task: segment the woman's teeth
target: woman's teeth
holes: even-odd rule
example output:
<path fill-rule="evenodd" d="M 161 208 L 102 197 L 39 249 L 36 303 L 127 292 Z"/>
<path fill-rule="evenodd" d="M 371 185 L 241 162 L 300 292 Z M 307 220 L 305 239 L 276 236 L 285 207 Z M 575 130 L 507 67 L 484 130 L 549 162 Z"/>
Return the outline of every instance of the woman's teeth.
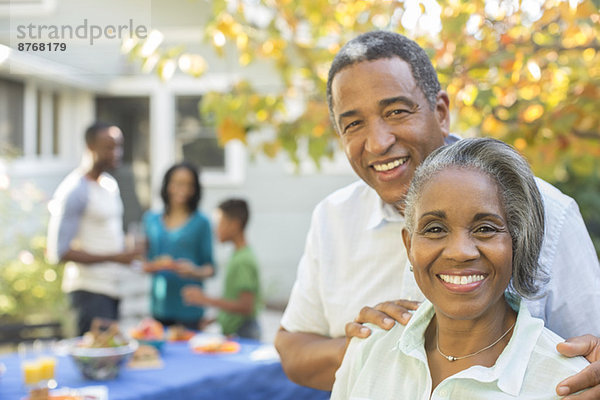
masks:
<path fill-rule="evenodd" d="M 460 285 L 464 285 L 469 284 L 475 282 L 482 281 L 485 277 L 482 275 L 449 275 L 441 274 L 437 276 L 439 276 L 443 281 L 451 284 Z"/>

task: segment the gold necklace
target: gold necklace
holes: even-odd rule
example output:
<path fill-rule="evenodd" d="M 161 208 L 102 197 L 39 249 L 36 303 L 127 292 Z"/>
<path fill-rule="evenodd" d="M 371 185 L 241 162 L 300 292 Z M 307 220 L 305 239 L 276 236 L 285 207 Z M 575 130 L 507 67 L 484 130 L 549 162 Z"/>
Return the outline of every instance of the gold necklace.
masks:
<path fill-rule="evenodd" d="M 436 338 L 436 345 L 438 353 L 449 361 L 452 362 L 458 360 L 464 359 L 478 354 L 484 351 L 489 349 L 495 345 L 501 340 L 515 327 L 516 320 L 509 329 L 499 338 L 491 344 L 476 352 L 463 356 L 457 357 L 449 355 L 444 354 L 439 347 L 439 329 L 438 334 Z"/>

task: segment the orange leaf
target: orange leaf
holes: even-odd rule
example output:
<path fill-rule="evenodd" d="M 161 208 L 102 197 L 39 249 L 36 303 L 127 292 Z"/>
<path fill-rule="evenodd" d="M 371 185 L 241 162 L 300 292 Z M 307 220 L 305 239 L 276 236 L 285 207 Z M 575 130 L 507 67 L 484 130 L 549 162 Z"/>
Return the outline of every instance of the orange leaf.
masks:
<path fill-rule="evenodd" d="M 236 139 L 240 140 L 244 143 L 246 143 L 246 132 L 244 128 L 230 117 L 226 117 L 219 125 L 217 129 L 219 144 L 223 145 L 230 141 Z"/>
<path fill-rule="evenodd" d="M 544 111 L 543 107 L 539 104 L 533 104 L 529 106 L 528 106 L 524 112 L 523 111 L 522 117 L 524 121 L 529 123 L 534 121 L 541 117 L 543 115 Z"/>

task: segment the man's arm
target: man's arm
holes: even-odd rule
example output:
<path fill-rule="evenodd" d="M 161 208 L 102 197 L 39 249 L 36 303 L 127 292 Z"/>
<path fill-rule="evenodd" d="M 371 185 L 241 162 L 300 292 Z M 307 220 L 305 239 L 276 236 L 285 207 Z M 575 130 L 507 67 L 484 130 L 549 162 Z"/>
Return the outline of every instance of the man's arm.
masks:
<path fill-rule="evenodd" d="M 235 300 L 231 300 L 220 298 L 208 297 L 201 288 L 195 285 L 188 285 L 183 288 L 181 292 L 184 301 L 189 304 L 215 307 L 231 313 L 246 315 L 253 314 L 255 298 L 254 293 L 245 291 L 240 293 L 240 296 Z"/>
<path fill-rule="evenodd" d="M 60 194 L 57 198 L 53 199 L 53 203 L 49 226 L 48 239 L 48 250 L 49 260 L 54 263 L 71 261 L 83 264 L 99 263 L 104 262 L 114 262 L 128 264 L 135 259 L 142 255 L 142 249 L 111 254 L 92 254 L 85 251 L 76 250 L 71 247 L 71 243 L 76 236 L 80 226 L 81 220 L 87 205 L 88 191 L 88 187 L 85 181 L 81 179 L 78 183 L 71 188 L 68 192 Z"/>
<path fill-rule="evenodd" d="M 564 338 L 569 338 L 589 334 L 600 336 L 600 266 L 596 252 L 576 203 L 571 199 L 563 214 L 555 216 L 556 212 L 552 213 L 552 205 L 547 206 L 549 220 L 545 238 L 545 242 L 540 257 L 540 263 L 543 269 L 548 273 L 550 280 L 543 287 L 543 298 L 526 302 L 532 315 L 543 319 L 547 328 Z M 551 204 L 551 200 L 546 201 Z"/>
<path fill-rule="evenodd" d="M 330 391 L 332 389 L 336 371 L 341 364 L 347 343 L 346 338 L 334 338 L 308 333 L 287 332 L 284 328 L 280 328 L 275 337 L 275 346 L 280 355 L 282 366 L 287 376 L 296 383 L 318 389 Z"/>
<path fill-rule="evenodd" d="M 87 203 L 88 188 L 84 180 L 80 178 L 76 184 L 71 183 L 70 180 L 75 178 L 67 178 L 59 187 L 55 196 L 49 204 L 49 208 L 51 213 L 48 227 L 47 248 L 47 254 L 48 260 L 52 263 L 56 263 L 67 260 L 63 258 L 71 248 L 71 243 L 77 234 L 82 216 L 85 210 Z"/>
<path fill-rule="evenodd" d="M 557 351 L 566 356 L 584 356 L 591 364 L 579 373 L 560 382 L 556 388 L 557 393 L 568 395 L 584 389 L 589 389 L 579 395 L 568 398 L 583 400 L 600 399 L 600 339 L 596 336 L 600 335 L 600 267 L 596 253 L 577 205 L 573 199 L 569 199 L 564 209 L 564 214 L 555 212 L 554 199 L 544 197 L 549 222 L 546 231 L 545 243 L 550 243 L 542 251 L 540 262 L 549 273 L 550 281 L 544 286 L 545 294 L 542 312 L 547 328 L 570 340 L 557 346 Z M 536 305 L 534 299 L 533 304 L 534 310 Z"/>
<path fill-rule="evenodd" d="M 245 315 L 251 315 L 254 309 L 254 301 L 255 295 L 251 292 L 241 292 L 239 297 L 235 300 L 229 300 L 222 298 L 209 298 L 207 304 L 205 305 L 215 307 L 228 312 L 233 313 Z"/>
<path fill-rule="evenodd" d="M 83 264 L 88 264 L 106 262 L 113 262 L 125 264 L 130 264 L 132 261 L 141 256 L 142 252 L 139 250 L 128 251 L 120 253 L 110 254 L 92 254 L 84 251 L 74 250 L 70 248 L 64 253 L 60 259 L 61 262 L 71 261 Z"/>

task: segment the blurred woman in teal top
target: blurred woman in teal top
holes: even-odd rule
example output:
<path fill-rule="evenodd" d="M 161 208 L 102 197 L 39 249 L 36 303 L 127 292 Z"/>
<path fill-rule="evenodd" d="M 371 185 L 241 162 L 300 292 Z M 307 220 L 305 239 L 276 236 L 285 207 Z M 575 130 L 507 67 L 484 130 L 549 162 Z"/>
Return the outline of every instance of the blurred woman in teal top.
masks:
<path fill-rule="evenodd" d="M 183 287 L 190 284 L 203 286 L 203 279 L 214 275 L 214 266 L 212 246 L 212 232 L 209 219 L 197 209 L 202 193 L 197 170 L 192 164 L 184 162 L 173 165 L 165 174 L 162 185 L 161 194 L 165 209 L 160 212 L 148 211 L 143 218 L 144 228 L 147 240 L 147 261 L 144 265 L 144 270 L 152 274 L 151 303 L 152 316 L 165 325 L 181 324 L 191 329 L 197 329 L 204 312 L 203 308 L 184 304 L 180 292 Z"/>

